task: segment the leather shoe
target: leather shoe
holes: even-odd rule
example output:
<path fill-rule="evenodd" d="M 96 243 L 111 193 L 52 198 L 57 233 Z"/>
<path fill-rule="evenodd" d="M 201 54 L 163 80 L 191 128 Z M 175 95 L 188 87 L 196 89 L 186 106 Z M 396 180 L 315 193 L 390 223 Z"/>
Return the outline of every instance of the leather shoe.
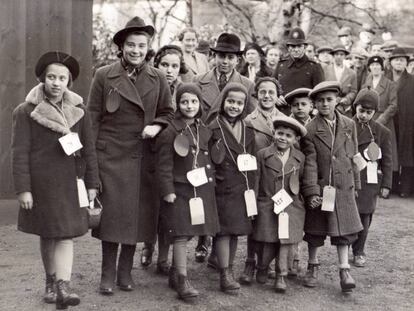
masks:
<path fill-rule="evenodd" d="M 274 288 L 276 292 L 281 293 L 285 293 L 287 288 L 287 286 L 285 282 L 285 276 L 277 275 L 276 276 L 275 282 L 274 284 Z"/>
<path fill-rule="evenodd" d="M 114 294 L 113 288 L 109 287 L 104 287 L 100 286 L 99 289 L 99 293 L 102 295 L 106 296 L 110 296 Z"/>
<path fill-rule="evenodd" d="M 151 265 L 152 261 L 153 249 L 153 247 L 149 246 L 144 246 L 142 250 L 141 257 L 141 264 L 143 267 L 147 267 Z"/>
<path fill-rule="evenodd" d="M 354 266 L 359 267 L 364 267 L 366 262 L 365 256 L 361 255 L 358 255 L 354 256 L 354 261 L 353 259 Z"/>
<path fill-rule="evenodd" d="M 269 267 L 260 267 L 260 265 L 257 269 L 256 276 L 256 282 L 260 284 L 264 284 L 266 283 L 268 279 Z"/>
<path fill-rule="evenodd" d="M 339 276 L 340 274 L 340 285 L 343 293 L 344 292 L 351 292 L 353 288 L 355 288 L 356 287 L 355 282 L 351 275 L 350 274 L 350 269 L 348 268 L 342 268 L 344 269 L 340 269 Z"/>
<path fill-rule="evenodd" d="M 312 288 L 317 286 L 318 276 L 319 264 L 313 264 L 309 263 L 308 266 L 308 268 L 305 276 L 303 285 L 306 287 L 308 287 Z"/>
<path fill-rule="evenodd" d="M 200 263 L 204 262 L 208 254 L 208 249 L 206 245 L 201 244 L 196 247 L 195 254 L 195 260 Z"/>

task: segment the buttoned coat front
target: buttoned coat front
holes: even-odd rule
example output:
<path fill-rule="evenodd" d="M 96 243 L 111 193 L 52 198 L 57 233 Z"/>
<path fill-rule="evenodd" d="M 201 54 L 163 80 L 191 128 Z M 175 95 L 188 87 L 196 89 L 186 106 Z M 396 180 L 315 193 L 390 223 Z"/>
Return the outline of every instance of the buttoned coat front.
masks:
<path fill-rule="evenodd" d="M 303 237 L 303 231 L 305 219 L 305 208 L 303 199 L 300 192 L 305 167 L 305 157 L 303 153 L 292 147 L 287 161 L 284 166 L 276 154 L 277 148 L 274 143 L 270 146 L 257 152 L 258 169 L 255 189 L 257 194 L 258 215 L 256 218 L 253 235 L 254 240 L 273 243 L 278 242 L 285 244 L 299 243 Z M 274 204 L 272 197 L 283 187 L 294 201 L 283 211 L 288 214 L 289 220 L 289 239 L 279 239 L 278 234 L 278 216 L 273 212 Z M 291 184 L 298 185 L 299 192 L 295 194 L 292 190 Z"/>
<path fill-rule="evenodd" d="M 166 78 L 159 70 L 146 65 L 139 70 L 135 84 L 130 80 L 120 61 L 97 70 L 91 88 L 88 104 L 88 108 L 91 113 L 96 144 L 102 189 L 100 197 L 104 207 L 100 227 L 93 231 L 93 236 L 105 241 L 117 243 L 132 244 L 139 242 L 153 242 L 156 233 L 159 207 L 159 197 L 155 175 L 155 139 L 141 139 L 141 132 L 146 125 L 158 124 L 165 127 L 173 115 L 170 90 Z"/>
<path fill-rule="evenodd" d="M 328 123 L 318 114 L 306 127 L 308 132 L 306 136 L 301 139 L 302 152 L 306 155 L 306 165 L 309 165 L 310 179 L 305 187 L 303 187 L 303 193 L 306 198 L 312 195 L 322 195 L 324 186 L 331 184 L 336 190 L 335 201 L 335 208 L 333 212 L 320 211 L 322 209 L 307 209 L 305 223 L 305 232 L 316 235 L 342 236 L 359 232 L 362 228 L 355 198 L 355 190 L 361 189 L 360 176 L 353 162 L 353 156 L 358 153 L 358 147 L 356 127 L 354 121 L 344 116 L 335 111 L 336 117 L 336 133 L 333 139 Z"/>

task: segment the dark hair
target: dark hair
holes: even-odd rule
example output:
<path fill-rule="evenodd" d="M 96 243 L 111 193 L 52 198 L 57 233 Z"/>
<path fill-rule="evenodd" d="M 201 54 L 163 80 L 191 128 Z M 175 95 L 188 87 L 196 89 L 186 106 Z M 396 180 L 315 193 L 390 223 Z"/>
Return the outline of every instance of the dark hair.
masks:
<path fill-rule="evenodd" d="M 199 37 L 197 32 L 194 28 L 190 27 L 187 27 L 183 29 L 178 36 L 178 40 L 181 41 L 184 39 L 184 35 L 189 32 L 194 33 L 196 37 L 196 38 L 198 42 Z"/>
<path fill-rule="evenodd" d="M 143 35 L 147 37 L 147 41 L 148 45 L 148 47 L 151 39 L 151 37 L 147 32 L 143 31 L 133 31 L 135 32 L 130 32 L 125 34 L 122 38 L 121 44 L 119 45 L 118 46 L 117 58 L 121 58 L 123 54 L 123 50 L 122 49 L 124 44 L 127 37 L 131 35 Z"/>
<path fill-rule="evenodd" d="M 272 77 L 261 77 L 257 79 L 257 80 L 254 87 L 255 93 L 256 98 L 259 86 L 264 82 L 270 82 L 274 84 L 275 84 L 278 96 L 280 96 L 282 93 L 282 87 L 279 81 L 276 79 Z"/>
<path fill-rule="evenodd" d="M 46 67 L 38 78 L 39 81 L 43 83 L 45 83 L 45 79 L 48 67 L 53 64 L 68 68 L 64 64 L 60 63 L 52 63 L 47 66 Z M 69 69 L 68 70 L 69 75 L 68 84 L 68 88 L 71 88 L 73 84 L 73 80 L 72 75 Z"/>
<path fill-rule="evenodd" d="M 240 120 L 241 120 L 245 118 L 247 116 L 247 112 L 248 108 L 247 107 L 249 104 L 249 94 L 247 89 L 243 84 L 235 82 L 228 82 L 221 92 L 220 97 L 221 95 L 221 102 L 220 107 L 219 114 L 224 114 L 224 104 L 227 97 L 230 92 L 240 92 L 244 93 L 246 97 L 244 107 L 242 113 L 236 118 Z"/>
<path fill-rule="evenodd" d="M 180 67 L 179 74 L 186 74 L 188 71 L 186 64 L 185 64 L 182 51 L 180 47 L 176 45 L 165 45 L 159 49 L 155 55 L 154 60 L 154 67 L 159 68 L 160 63 L 162 58 L 167 55 L 171 54 L 176 55 L 178 55 L 180 60 Z"/>

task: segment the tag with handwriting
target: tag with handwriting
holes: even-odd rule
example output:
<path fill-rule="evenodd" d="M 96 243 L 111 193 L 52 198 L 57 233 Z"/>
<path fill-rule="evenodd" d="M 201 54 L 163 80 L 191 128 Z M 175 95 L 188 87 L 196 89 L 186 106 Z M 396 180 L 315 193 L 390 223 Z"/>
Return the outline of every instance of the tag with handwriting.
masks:
<path fill-rule="evenodd" d="M 83 146 L 80 141 L 79 136 L 77 133 L 72 132 L 58 139 L 64 151 L 67 155 L 71 155 L 75 152 L 81 149 Z"/>
<path fill-rule="evenodd" d="M 282 189 L 276 193 L 272 198 L 272 199 L 274 202 L 274 212 L 275 214 L 279 214 L 281 212 L 288 206 L 293 202 L 293 200 L 289 194 L 287 193 L 285 189 Z"/>

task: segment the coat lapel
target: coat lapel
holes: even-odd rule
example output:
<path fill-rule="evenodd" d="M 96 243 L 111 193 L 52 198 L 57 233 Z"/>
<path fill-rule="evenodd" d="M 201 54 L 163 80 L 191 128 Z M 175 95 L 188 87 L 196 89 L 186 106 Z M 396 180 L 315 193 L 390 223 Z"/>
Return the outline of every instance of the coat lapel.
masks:
<path fill-rule="evenodd" d="M 315 122 L 317 122 L 317 128 L 315 134 L 330 150 L 332 147 L 332 136 L 329 129 L 328 125 L 324 119 L 320 116 L 316 116 L 315 118 Z"/>
<path fill-rule="evenodd" d="M 261 115 L 257 108 L 247 117 L 246 121 L 249 122 L 254 129 L 255 130 L 269 136 L 273 136 L 272 130 L 269 127 L 266 122 Z"/>
<path fill-rule="evenodd" d="M 336 130 L 336 134 L 335 138 L 333 151 L 334 153 L 343 145 L 346 140 L 347 139 L 351 139 L 352 131 L 352 129 L 345 122 L 343 117 L 338 113 L 336 113 L 337 125 Z"/>
<path fill-rule="evenodd" d="M 276 156 L 277 147 L 273 144 L 268 148 L 266 148 L 266 149 L 263 156 L 265 161 L 265 166 L 271 169 L 277 173 L 278 176 L 282 171 L 282 164 L 281 160 Z"/>
<path fill-rule="evenodd" d="M 201 86 L 202 91 L 202 95 L 204 103 L 209 107 L 211 107 L 220 93 L 220 91 L 218 87 L 217 78 L 215 77 L 215 73 L 214 69 L 212 69 L 201 78 L 199 82 Z"/>

